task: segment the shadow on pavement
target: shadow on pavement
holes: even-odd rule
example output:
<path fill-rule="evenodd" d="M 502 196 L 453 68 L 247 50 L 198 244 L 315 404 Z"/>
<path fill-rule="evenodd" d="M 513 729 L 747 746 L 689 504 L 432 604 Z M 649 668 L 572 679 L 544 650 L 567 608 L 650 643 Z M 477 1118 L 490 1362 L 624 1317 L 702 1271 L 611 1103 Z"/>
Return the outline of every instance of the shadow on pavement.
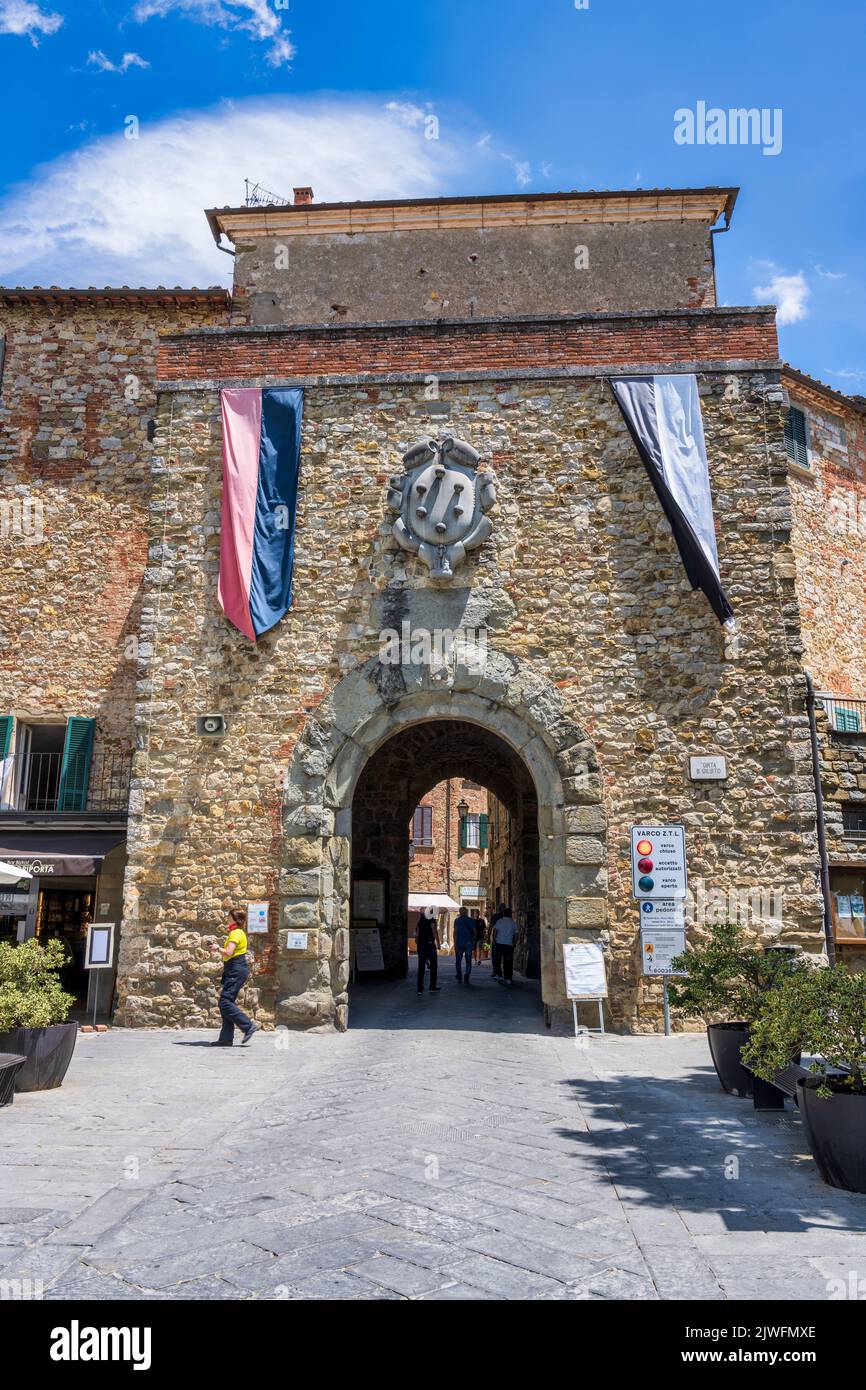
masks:
<path fill-rule="evenodd" d="M 515 975 L 513 986 L 501 985 L 493 978 L 489 963 L 473 968 L 469 986 L 457 984 L 453 957 L 440 957 L 438 974 L 439 992 L 431 993 L 427 987 L 420 996 L 417 991 L 414 958 L 410 964 L 410 973 L 404 980 L 358 979 L 349 989 L 349 1029 L 390 1030 L 446 1030 L 490 1032 L 548 1033 L 543 1020 L 540 982 Z"/>
<path fill-rule="evenodd" d="M 693 1213 L 715 1213 L 729 1231 L 802 1232 L 811 1230 L 866 1231 L 866 1195 L 852 1194 L 826 1186 L 818 1176 L 798 1112 L 790 1106 L 784 1112 L 755 1112 L 752 1101 L 723 1093 L 711 1066 L 674 1077 L 632 1074 L 574 1078 L 563 1083 L 578 1102 L 589 1129 L 582 1131 L 561 1127 L 558 1134 L 574 1142 L 583 1163 L 591 1162 L 608 1175 L 631 1205 Z"/>

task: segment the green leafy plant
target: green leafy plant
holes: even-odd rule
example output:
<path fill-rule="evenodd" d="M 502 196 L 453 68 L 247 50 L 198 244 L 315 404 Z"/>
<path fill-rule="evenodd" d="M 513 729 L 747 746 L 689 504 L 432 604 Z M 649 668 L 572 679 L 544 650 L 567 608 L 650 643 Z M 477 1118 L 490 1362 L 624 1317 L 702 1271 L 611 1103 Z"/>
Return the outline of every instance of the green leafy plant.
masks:
<path fill-rule="evenodd" d="M 835 1088 L 866 1096 L 866 972 L 851 973 L 843 966 L 812 969 L 792 976 L 767 998 L 765 1007 L 751 1029 L 749 1043 L 743 1054 L 744 1061 L 762 1078 L 771 1081 L 775 1073 L 789 1064 L 792 1056 L 801 1051 L 817 1058 L 811 1065 L 812 1072 L 823 1078 L 817 1093 L 829 1097 Z M 826 1079 L 828 1067 L 848 1068 L 851 1075 Z"/>
<path fill-rule="evenodd" d="M 710 1020 L 722 1014 L 726 1020 L 752 1024 L 764 1006 L 769 992 L 777 988 L 783 980 L 805 968 L 786 951 L 771 949 L 766 951 L 749 938 L 740 923 L 724 922 L 713 925 L 709 938 L 674 959 L 673 969 L 687 971 L 687 977 L 669 986 L 670 1002 L 688 1015 Z"/>
<path fill-rule="evenodd" d="M 58 976 L 68 957 L 63 944 L 55 939 L 42 945 L 35 937 L 17 946 L 0 942 L 0 1033 L 18 1027 L 43 1027 L 66 1021 L 75 998 L 62 988 Z"/>

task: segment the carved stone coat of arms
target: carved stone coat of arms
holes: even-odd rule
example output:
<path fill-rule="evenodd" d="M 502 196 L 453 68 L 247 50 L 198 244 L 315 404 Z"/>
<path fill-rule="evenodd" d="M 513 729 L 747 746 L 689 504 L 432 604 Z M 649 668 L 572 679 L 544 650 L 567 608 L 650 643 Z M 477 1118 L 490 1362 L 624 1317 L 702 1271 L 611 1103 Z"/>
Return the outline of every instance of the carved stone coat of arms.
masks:
<path fill-rule="evenodd" d="M 467 443 L 449 436 L 441 440 L 423 440 L 412 446 L 403 456 L 405 474 L 391 476 L 387 503 L 393 512 L 399 513 L 393 527 L 394 536 L 403 548 L 417 555 L 428 567 L 431 580 L 442 583 L 450 579 L 467 552 L 481 545 L 492 532 L 492 523 L 485 514 L 496 500 L 496 487 L 493 475 L 478 468 L 481 456 Z"/>

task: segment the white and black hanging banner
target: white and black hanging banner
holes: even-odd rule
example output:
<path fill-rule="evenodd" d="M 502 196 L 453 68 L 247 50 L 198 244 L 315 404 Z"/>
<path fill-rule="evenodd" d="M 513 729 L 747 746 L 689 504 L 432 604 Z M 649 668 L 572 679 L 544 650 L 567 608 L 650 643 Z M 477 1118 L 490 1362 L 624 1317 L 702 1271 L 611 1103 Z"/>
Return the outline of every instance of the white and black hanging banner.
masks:
<path fill-rule="evenodd" d="M 733 610 L 721 584 L 708 467 L 697 380 L 693 374 L 611 378 L 610 385 L 671 528 L 691 587 L 702 589 L 721 624 L 733 621 Z"/>

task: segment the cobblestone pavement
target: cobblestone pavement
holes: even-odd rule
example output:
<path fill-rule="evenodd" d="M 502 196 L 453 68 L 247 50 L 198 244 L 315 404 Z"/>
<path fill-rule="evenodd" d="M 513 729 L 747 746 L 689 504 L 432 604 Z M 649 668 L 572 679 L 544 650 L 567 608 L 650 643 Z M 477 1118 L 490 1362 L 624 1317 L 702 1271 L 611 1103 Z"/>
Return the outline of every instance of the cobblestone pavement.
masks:
<path fill-rule="evenodd" d="M 348 1035 L 259 1034 L 248 1048 L 208 1049 L 209 1034 L 146 1030 L 82 1036 L 62 1090 L 20 1096 L 0 1114 L 0 1298 L 42 1287 L 44 1298 L 536 1299 L 828 1298 L 832 1280 L 866 1276 L 866 1199 L 828 1189 L 816 1176 L 796 1112 L 756 1115 L 750 1103 L 723 1095 L 714 1076 L 703 1036 L 591 1038 L 583 1047 L 545 1032 L 532 986 L 498 987 L 483 966 L 468 990 L 458 987 L 444 961 L 441 993 L 418 998 L 409 983 L 358 989 Z"/>

